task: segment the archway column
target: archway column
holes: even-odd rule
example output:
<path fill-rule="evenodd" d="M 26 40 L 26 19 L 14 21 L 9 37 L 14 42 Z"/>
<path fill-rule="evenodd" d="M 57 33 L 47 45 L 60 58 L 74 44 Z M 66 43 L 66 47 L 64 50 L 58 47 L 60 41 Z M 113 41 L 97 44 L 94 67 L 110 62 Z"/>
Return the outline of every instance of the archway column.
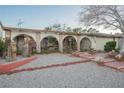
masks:
<path fill-rule="evenodd" d="M 40 53 L 41 52 L 40 43 L 40 33 L 36 33 L 36 45 L 37 43 L 36 48 L 37 52 Z"/>
<path fill-rule="evenodd" d="M 61 34 L 59 37 L 59 50 L 62 54 L 63 52 L 63 36 Z"/>
<path fill-rule="evenodd" d="M 92 44 L 92 48 L 95 50 L 97 50 L 96 40 L 97 40 L 95 36 L 93 38 Z"/>
<path fill-rule="evenodd" d="M 77 51 L 80 52 L 80 38 L 78 36 L 77 41 Z"/>
<path fill-rule="evenodd" d="M 37 42 L 37 46 L 36 49 L 39 54 L 41 51 L 40 46 L 40 42 Z"/>

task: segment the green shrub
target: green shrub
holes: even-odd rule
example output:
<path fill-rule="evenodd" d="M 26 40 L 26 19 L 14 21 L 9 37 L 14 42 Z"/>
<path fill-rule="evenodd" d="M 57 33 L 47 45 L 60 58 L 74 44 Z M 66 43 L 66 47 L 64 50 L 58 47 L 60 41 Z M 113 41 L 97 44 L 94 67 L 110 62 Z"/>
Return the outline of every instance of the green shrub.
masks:
<path fill-rule="evenodd" d="M 105 43 L 107 44 L 105 45 L 104 46 L 104 51 L 108 52 L 114 50 L 115 50 L 116 44 L 116 42 L 114 41 L 110 41 Z"/>

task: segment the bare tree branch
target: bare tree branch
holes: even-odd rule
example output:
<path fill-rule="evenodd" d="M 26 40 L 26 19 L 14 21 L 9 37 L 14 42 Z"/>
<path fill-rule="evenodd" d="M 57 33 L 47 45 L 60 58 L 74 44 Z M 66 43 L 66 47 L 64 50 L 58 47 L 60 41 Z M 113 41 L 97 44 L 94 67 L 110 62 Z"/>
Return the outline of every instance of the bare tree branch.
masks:
<path fill-rule="evenodd" d="M 124 6 L 108 5 L 98 5 L 94 6 L 95 5 L 91 6 L 84 6 L 82 7 L 82 11 L 80 13 L 80 17 L 79 15 L 80 19 L 80 22 L 87 26 L 93 26 L 91 25 L 97 26 L 101 25 L 105 27 L 105 28 L 109 28 L 114 29 L 112 28 L 116 29 L 120 29 L 124 34 Z"/>

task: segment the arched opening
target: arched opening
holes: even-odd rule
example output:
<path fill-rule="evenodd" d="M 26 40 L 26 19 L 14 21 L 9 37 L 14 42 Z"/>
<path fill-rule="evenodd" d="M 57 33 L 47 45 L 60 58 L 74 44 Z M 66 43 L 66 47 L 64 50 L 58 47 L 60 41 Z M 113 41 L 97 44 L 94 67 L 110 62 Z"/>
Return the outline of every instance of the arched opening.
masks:
<path fill-rule="evenodd" d="M 91 41 L 87 38 L 86 37 L 82 39 L 80 43 L 80 50 L 83 51 L 89 51 L 91 48 Z"/>
<path fill-rule="evenodd" d="M 25 39 L 27 39 L 27 37 L 30 43 L 29 46 L 32 52 L 35 52 L 36 50 L 36 43 L 34 39 L 30 36 L 28 35 L 22 34 L 17 36 L 13 39 L 16 43 L 17 50 L 17 54 L 22 54 L 24 43 L 25 45 Z"/>
<path fill-rule="evenodd" d="M 72 52 L 77 51 L 77 43 L 74 37 L 70 36 L 68 36 L 64 38 L 63 43 L 63 51 L 66 52 Z"/>
<path fill-rule="evenodd" d="M 59 46 L 58 41 L 55 37 L 51 36 L 48 36 L 44 38 L 41 40 L 41 52 L 58 52 L 59 50 Z"/>

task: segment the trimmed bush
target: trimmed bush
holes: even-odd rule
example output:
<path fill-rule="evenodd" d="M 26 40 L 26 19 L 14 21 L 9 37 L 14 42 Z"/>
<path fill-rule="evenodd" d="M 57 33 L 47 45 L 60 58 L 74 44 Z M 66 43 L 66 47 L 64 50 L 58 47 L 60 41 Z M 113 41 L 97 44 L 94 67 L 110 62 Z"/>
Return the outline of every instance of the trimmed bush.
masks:
<path fill-rule="evenodd" d="M 107 44 L 105 45 L 104 46 L 104 51 L 108 52 L 114 50 L 115 50 L 116 44 L 116 42 L 114 41 L 110 41 L 105 43 Z"/>

